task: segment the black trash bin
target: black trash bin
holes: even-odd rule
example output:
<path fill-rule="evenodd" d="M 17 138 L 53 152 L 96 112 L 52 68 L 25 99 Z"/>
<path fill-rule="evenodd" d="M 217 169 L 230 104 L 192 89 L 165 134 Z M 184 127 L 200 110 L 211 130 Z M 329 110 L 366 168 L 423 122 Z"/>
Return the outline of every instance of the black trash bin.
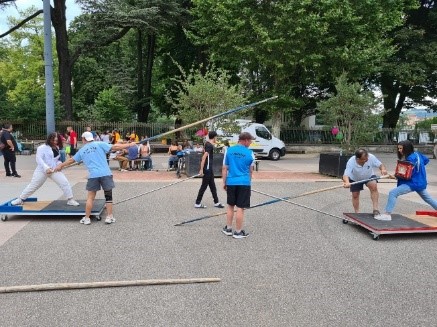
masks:
<path fill-rule="evenodd" d="M 342 177 L 345 169 L 347 161 L 350 159 L 351 155 L 340 155 L 340 153 L 320 153 L 319 166 L 319 173 L 322 174 L 337 177 Z"/>
<path fill-rule="evenodd" d="M 190 177 L 199 174 L 201 160 L 203 153 L 195 152 L 190 152 L 185 155 L 185 169 L 187 177 Z M 215 177 L 222 177 L 222 173 L 223 153 L 214 153 L 213 158 L 214 156 L 213 163 L 213 171 Z"/>

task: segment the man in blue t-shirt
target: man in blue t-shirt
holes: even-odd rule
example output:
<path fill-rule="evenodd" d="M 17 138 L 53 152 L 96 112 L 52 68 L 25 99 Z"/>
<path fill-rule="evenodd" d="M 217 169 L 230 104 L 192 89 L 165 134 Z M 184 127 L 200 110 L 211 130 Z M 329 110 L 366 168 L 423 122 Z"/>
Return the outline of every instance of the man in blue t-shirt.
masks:
<path fill-rule="evenodd" d="M 104 189 L 105 200 L 106 202 L 107 216 L 104 223 L 110 224 L 115 222 L 115 218 L 113 218 L 112 189 L 115 187 L 112 174 L 108 164 L 106 154 L 112 151 L 116 151 L 128 148 L 132 146 L 136 146 L 135 142 L 122 144 L 118 143 L 113 145 L 99 141 L 94 141 L 94 138 L 91 132 L 84 132 L 82 135 L 82 141 L 84 145 L 75 155 L 56 167 L 55 171 L 59 171 L 65 167 L 82 161 L 88 170 L 89 173 L 88 180 L 86 187 L 88 193 L 85 211 L 85 216 L 79 222 L 88 226 L 91 223 L 90 216 L 96 194 L 100 189 Z"/>
<path fill-rule="evenodd" d="M 249 132 L 244 132 L 239 135 L 238 144 L 227 149 L 224 159 L 222 171 L 223 185 L 227 193 L 227 216 L 226 225 L 222 231 L 225 235 L 232 236 L 237 239 L 244 238 L 250 235 L 242 229 L 244 218 L 244 209 L 250 207 L 251 185 L 251 180 L 255 158 L 253 152 L 248 148 L 254 138 Z M 234 208 L 237 207 L 236 212 L 236 227 L 233 233 L 232 226 L 234 215 Z"/>

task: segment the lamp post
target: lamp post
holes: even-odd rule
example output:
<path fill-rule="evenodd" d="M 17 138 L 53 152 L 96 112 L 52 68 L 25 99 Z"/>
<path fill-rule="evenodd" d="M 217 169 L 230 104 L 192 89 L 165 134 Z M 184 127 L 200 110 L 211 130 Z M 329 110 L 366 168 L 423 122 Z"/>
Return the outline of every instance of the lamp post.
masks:
<path fill-rule="evenodd" d="M 52 50 L 51 27 L 51 11 L 50 0 L 43 0 L 44 31 L 44 51 L 45 73 L 45 80 L 46 102 L 46 124 L 47 134 L 51 133 L 55 131 L 54 106 L 53 67 Z"/>

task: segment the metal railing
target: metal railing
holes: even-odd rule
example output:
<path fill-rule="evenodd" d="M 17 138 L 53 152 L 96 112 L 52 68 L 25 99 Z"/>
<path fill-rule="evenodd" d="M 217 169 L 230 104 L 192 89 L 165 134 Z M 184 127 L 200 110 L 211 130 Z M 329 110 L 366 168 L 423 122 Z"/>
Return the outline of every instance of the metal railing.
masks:
<path fill-rule="evenodd" d="M 66 133 L 67 127 L 70 126 L 76 131 L 79 136 L 86 130 L 86 127 L 90 126 L 92 130 L 101 133 L 107 131 L 112 132 L 112 130 L 117 129 L 122 137 L 125 137 L 128 133 L 129 135 L 134 131 L 139 137 L 154 136 L 175 129 L 175 126 L 171 124 L 153 123 L 140 123 L 136 122 L 132 123 L 120 122 L 121 123 L 111 122 L 84 122 L 62 121 L 56 123 L 56 130 L 61 133 Z M 20 140 L 44 140 L 47 136 L 46 122 L 33 122 L 29 123 L 15 122 L 10 122 L 13 126 L 13 128 L 16 138 Z M 176 132 L 174 136 L 169 136 L 168 139 L 174 138 L 178 140 L 191 139 L 195 138 L 195 134 L 200 127 L 198 128 L 190 128 L 180 132 Z"/>
<path fill-rule="evenodd" d="M 61 121 L 56 123 L 58 132 L 65 133 L 68 126 L 72 126 L 79 136 L 89 126 L 95 131 L 102 133 L 107 130 L 111 131 L 115 129 L 119 130 L 122 136 L 129 134 L 134 130 L 140 138 L 143 136 L 154 136 L 175 129 L 175 126 L 171 124 L 153 123 L 142 123 L 134 122 L 130 123 L 122 122 L 83 122 Z M 417 144 L 422 144 L 433 143 L 435 138 L 437 138 L 437 131 L 433 130 L 410 130 L 388 129 L 380 129 L 371 134 L 372 138 L 365 143 L 380 145 L 397 143 L 399 140 L 408 139 Z M 330 130 L 322 130 L 288 127 L 283 127 L 281 130 L 280 139 L 286 144 L 306 144 L 310 145 L 323 144 L 340 144 L 341 142 L 332 134 Z M 16 138 L 23 141 L 28 140 L 45 140 L 47 135 L 46 122 L 10 122 L 16 134 Z M 166 137 L 167 142 L 171 139 L 180 140 L 201 140 L 195 135 L 200 126 L 193 127 Z"/>

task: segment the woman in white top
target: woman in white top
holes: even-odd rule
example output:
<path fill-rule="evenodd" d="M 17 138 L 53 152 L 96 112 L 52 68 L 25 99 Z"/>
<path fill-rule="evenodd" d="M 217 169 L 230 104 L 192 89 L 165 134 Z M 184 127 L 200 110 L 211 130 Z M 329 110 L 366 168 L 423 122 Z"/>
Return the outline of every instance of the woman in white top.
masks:
<path fill-rule="evenodd" d="M 34 172 L 30 184 L 24 189 L 19 197 L 11 202 L 12 205 L 20 205 L 30 196 L 44 184 L 48 177 L 52 179 L 61 189 L 64 195 L 68 200 L 66 205 L 79 206 L 79 203 L 73 199 L 73 194 L 72 189 L 65 175 L 61 172 L 54 172 L 54 168 L 60 164 L 60 152 L 57 144 L 58 142 L 58 136 L 56 132 L 49 134 L 45 143 L 37 148 L 36 157 L 37 166 Z"/>

